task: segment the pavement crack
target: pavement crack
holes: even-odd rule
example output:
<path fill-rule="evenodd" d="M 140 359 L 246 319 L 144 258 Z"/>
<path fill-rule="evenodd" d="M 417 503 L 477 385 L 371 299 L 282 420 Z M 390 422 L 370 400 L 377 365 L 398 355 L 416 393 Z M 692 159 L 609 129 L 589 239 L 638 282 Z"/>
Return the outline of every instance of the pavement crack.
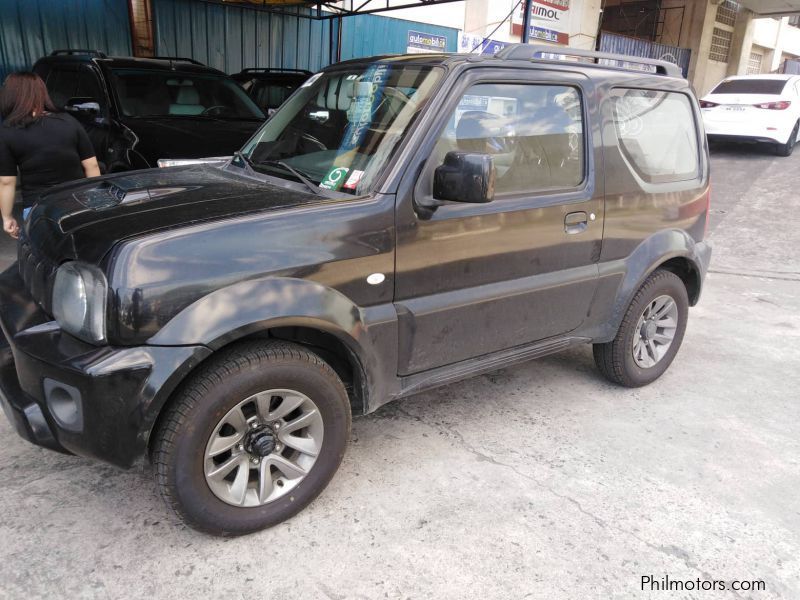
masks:
<path fill-rule="evenodd" d="M 610 524 L 584 507 L 580 501 L 568 495 L 559 492 L 535 477 L 521 471 L 513 465 L 502 462 L 478 449 L 464 438 L 463 434 L 453 427 L 443 423 L 439 426 L 433 425 L 414 415 L 399 406 L 394 406 L 395 411 L 410 419 L 450 435 L 461 448 L 474 455 L 479 460 L 510 470 L 519 476 L 534 483 L 538 487 L 571 504 L 582 514 L 589 518 L 602 528 L 609 528 L 630 537 L 656 552 L 681 561 L 687 569 L 699 574 L 707 580 L 713 581 L 715 578 L 692 561 L 688 552 L 674 545 L 657 545 L 648 541 L 633 531 L 612 523 Z M 742 598 L 736 591 L 730 590 L 735 597 Z"/>
<path fill-rule="evenodd" d="M 491 456 L 477 449 L 465 439 L 463 435 L 456 429 L 443 423 L 441 429 L 456 439 L 459 445 L 464 449 L 475 456 L 481 461 L 488 462 L 499 467 L 508 469 L 521 477 L 534 483 L 539 487 L 549 492 L 553 495 L 572 504 L 580 512 L 591 519 L 601 527 L 606 528 L 607 524 L 604 520 L 585 509 L 579 501 L 567 495 L 558 492 L 546 484 L 535 477 L 521 471 L 513 465 L 502 462 Z M 419 422 L 424 422 L 423 420 L 397 406 L 396 411 L 410 418 Z M 426 423 L 429 427 L 436 428 L 433 426 Z"/>
<path fill-rule="evenodd" d="M 747 278 L 757 278 L 770 280 L 791 281 L 800 281 L 800 275 L 793 272 L 761 272 L 757 271 L 747 272 L 740 272 L 716 269 L 709 269 L 708 273 Z M 785 276 L 777 276 L 779 275 L 787 275 Z"/>

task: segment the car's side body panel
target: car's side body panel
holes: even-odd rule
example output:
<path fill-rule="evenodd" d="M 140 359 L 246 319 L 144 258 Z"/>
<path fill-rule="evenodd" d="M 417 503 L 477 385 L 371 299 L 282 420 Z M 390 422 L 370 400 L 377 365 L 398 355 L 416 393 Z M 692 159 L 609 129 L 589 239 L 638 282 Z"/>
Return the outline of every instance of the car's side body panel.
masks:
<path fill-rule="evenodd" d="M 115 282 L 117 305 L 132 308 L 120 316 L 119 338 L 126 344 L 145 343 L 176 345 L 196 342 L 214 346 L 219 338 L 231 339 L 229 333 L 247 322 L 265 321 L 277 317 L 323 317 L 326 302 L 336 303 L 339 296 L 358 309 L 392 303 L 394 276 L 394 196 L 379 195 L 359 200 L 317 202 L 226 220 L 218 220 L 154 234 L 122 244 L 115 255 L 112 278 Z M 280 288 L 281 297 L 273 296 L 272 280 L 291 280 L 304 282 Z M 303 313 L 300 306 L 314 301 L 323 312 Z M 345 318 L 339 318 L 332 305 L 336 317 L 331 319 L 347 330 L 354 325 Z M 385 278 L 375 286 L 367 282 L 367 277 L 381 273 Z M 329 289 L 338 294 L 311 299 L 315 292 L 321 294 Z M 185 327 L 187 320 L 203 322 L 197 326 Z"/>
<path fill-rule="evenodd" d="M 438 119 L 408 166 L 407 175 L 416 182 L 398 197 L 397 278 L 395 300 L 399 315 L 400 375 L 409 375 L 573 331 L 582 324 L 594 292 L 602 234 L 603 191 L 596 166 L 602 159 L 599 128 L 592 130 L 585 99 L 594 95 L 593 82 L 582 74 L 559 71 L 541 72 L 523 68 L 503 69 L 476 66 L 453 73 L 446 100 L 437 111 Z M 569 88 L 581 95 L 583 116 L 584 178 L 576 188 L 506 195 L 486 204 L 450 203 L 430 211 L 421 206 L 420 198 L 431 194 L 432 170 L 437 166 L 426 160 L 460 99 L 472 86 L 496 82 L 511 85 Z M 586 228 L 575 235 L 564 231 L 567 214 L 585 214 Z"/>

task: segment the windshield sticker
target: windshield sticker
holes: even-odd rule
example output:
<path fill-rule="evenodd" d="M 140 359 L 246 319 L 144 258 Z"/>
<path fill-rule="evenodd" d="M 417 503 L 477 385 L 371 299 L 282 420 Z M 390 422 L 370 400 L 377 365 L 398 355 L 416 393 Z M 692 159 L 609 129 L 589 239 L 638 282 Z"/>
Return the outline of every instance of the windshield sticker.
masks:
<path fill-rule="evenodd" d="M 349 122 L 340 149 L 340 154 L 356 149 L 360 146 L 368 130 L 372 120 L 372 116 L 380 104 L 383 98 L 383 90 L 387 83 L 390 70 L 389 65 L 383 64 L 378 64 L 370 67 L 365 74 L 361 81 L 354 84 L 354 90 L 358 95 L 354 102 L 355 106 L 352 112 L 348 117 Z"/>
<path fill-rule="evenodd" d="M 301 85 L 301 89 L 302 88 L 308 87 L 314 84 L 323 74 L 324 73 L 320 72 L 313 75 Z"/>
<path fill-rule="evenodd" d="M 364 174 L 364 171 L 358 170 L 353 170 L 350 176 L 344 184 L 342 188 L 352 190 L 356 189 L 362 178 Z"/>
<path fill-rule="evenodd" d="M 336 191 L 340 189 L 344 183 L 349 169 L 346 167 L 333 167 L 328 173 L 319 185 L 320 188 Z"/>

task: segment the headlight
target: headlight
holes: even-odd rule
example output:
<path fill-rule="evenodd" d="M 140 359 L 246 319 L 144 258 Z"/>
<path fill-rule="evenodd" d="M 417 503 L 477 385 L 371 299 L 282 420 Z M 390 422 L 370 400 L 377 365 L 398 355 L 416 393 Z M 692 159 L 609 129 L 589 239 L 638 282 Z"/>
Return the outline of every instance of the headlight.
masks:
<path fill-rule="evenodd" d="M 82 340 L 96 344 L 105 342 L 107 293 L 107 284 L 104 274 L 97 268 L 70 261 L 61 266 L 56 273 L 52 297 L 53 315 L 63 330 Z"/>

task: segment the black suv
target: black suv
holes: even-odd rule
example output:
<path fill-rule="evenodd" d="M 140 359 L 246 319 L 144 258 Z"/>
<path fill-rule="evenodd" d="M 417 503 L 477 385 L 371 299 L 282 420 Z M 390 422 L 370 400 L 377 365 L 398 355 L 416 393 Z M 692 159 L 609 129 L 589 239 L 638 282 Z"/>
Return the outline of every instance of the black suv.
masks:
<path fill-rule="evenodd" d="M 242 534 L 277 523 L 297 513 L 322 491 L 339 466 L 350 435 L 351 415 L 370 413 L 386 402 L 518 362 L 590 342 L 601 374 L 624 386 L 642 386 L 665 372 L 682 344 L 689 307 L 698 301 L 711 252 L 704 238 L 709 209 L 709 160 L 697 99 L 673 64 L 645 61 L 652 73 L 538 57 L 555 49 L 514 45 L 495 56 L 415 55 L 362 59 L 329 66 L 296 92 L 226 166 L 197 165 L 109 176 L 55 187 L 32 211 L 19 244 L 19 262 L 0 276 L 0 383 L 5 411 L 19 434 L 36 444 L 129 467 L 143 455 L 150 458 L 163 499 L 192 527 L 218 534 Z M 633 61 L 630 57 L 561 50 L 580 58 Z"/>
<path fill-rule="evenodd" d="M 53 102 L 77 118 L 85 127 L 93 144 L 103 173 L 155 167 L 160 159 L 182 159 L 206 157 L 230 156 L 257 130 L 266 116 L 229 76 L 191 59 L 163 57 L 155 58 L 106 57 L 102 52 L 85 50 L 58 50 L 36 62 L 33 69 L 45 82 Z"/>
<path fill-rule="evenodd" d="M 271 116 L 291 95 L 298 88 L 312 75 L 311 71 L 291 69 L 257 68 L 248 68 L 232 76 L 267 115 Z"/>

